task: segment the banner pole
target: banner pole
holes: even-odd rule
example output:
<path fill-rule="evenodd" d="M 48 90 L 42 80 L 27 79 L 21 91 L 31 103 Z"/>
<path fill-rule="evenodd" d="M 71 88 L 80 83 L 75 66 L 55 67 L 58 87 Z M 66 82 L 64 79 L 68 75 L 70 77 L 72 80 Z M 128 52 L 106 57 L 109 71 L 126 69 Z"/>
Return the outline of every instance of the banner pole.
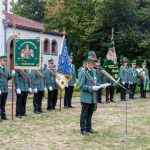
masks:
<path fill-rule="evenodd" d="M 14 80 L 12 78 L 12 119 L 13 121 L 14 111 Z"/>
<path fill-rule="evenodd" d="M 14 113 L 14 78 L 12 76 L 12 119 L 13 121 Z M 17 25 L 13 24 L 14 35 L 13 46 L 15 50 L 15 43 L 16 35 L 15 30 L 16 26 Z M 12 69 L 13 71 L 14 67 L 14 65 Z M 14 62 L 13 61 L 13 63 L 14 63 Z"/>
<path fill-rule="evenodd" d="M 61 112 L 61 103 L 62 93 L 62 89 L 60 87 L 60 109 L 59 109 Z"/>

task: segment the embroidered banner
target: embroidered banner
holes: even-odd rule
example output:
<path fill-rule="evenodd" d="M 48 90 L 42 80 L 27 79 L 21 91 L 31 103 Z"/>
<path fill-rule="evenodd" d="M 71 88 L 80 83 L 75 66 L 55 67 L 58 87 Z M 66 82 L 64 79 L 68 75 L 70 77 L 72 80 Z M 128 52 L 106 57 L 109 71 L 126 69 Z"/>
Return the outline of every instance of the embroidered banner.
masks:
<path fill-rule="evenodd" d="M 40 69 L 41 67 L 41 62 L 40 64 L 41 58 L 41 51 L 40 38 L 16 38 L 15 46 L 14 63 L 14 68 L 17 69 Z"/>

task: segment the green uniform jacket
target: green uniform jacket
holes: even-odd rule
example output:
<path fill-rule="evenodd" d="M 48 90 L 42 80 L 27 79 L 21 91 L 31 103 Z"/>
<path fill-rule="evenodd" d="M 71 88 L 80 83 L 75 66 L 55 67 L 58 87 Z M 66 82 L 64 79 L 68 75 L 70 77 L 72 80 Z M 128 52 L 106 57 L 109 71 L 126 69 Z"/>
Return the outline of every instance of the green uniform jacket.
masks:
<path fill-rule="evenodd" d="M 11 77 L 7 68 L 6 67 L 2 68 L 0 65 L 0 91 L 3 93 L 8 93 L 8 80 L 12 79 L 11 78 Z M 3 73 L 4 75 L 5 76 L 2 75 Z M 2 73 L 2 74 L 1 75 L 1 73 Z"/>
<path fill-rule="evenodd" d="M 136 67 L 134 70 L 131 66 L 131 68 L 129 68 L 129 81 L 132 85 L 133 84 L 137 83 L 137 76 Z"/>
<path fill-rule="evenodd" d="M 121 82 L 129 83 L 129 77 L 130 75 L 129 71 L 128 66 L 124 67 L 125 66 L 121 66 L 120 69 L 120 76 Z"/>
<path fill-rule="evenodd" d="M 80 70 L 79 79 L 80 95 L 80 100 L 81 102 L 91 104 L 96 103 L 96 93 L 97 92 L 93 91 L 92 85 L 93 86 L 91 82 L 87 77 L 85 73 L 86 71 L 86 69 L 85 69 L 81 71 Z M 93 70 L 93 75 L 96 80 L 97 80 L 96 73 L 97 72 Z M 97 81 L 96 82 L 97 84 Z"/>
<path fill-rule="evenodd" d="M 74 64 L 71 64 L 71 68 L 72 72 L 71 75 L 72 79 L 71 80 L 68 84 L 70 86 L 74 86 L 74 85 L 76 82 L 76 73 Z"/>
<path fill-rule="evenodd" d="M 40 70 L 32 70 L 31 73 L 31 83 L 32 89 L 33 89 L 37 88 L 39 92 L 40 91 L 44 91 L 45 87 L 46 87 L 45 83 L 45 79 L 44 70 L 42 69 L 38 69 Z"/>
<path fill-rule="evenodd" d="M 30 75 L 28 70 L 17 70 L 16 69 L 14 78 L 15 86 L 16 90 L 18 87 L 21 91 L 25 92 L 28 92 L 28 90 L 31 86 L 31 84 Z"/>
<path fill-rule="evenodd" d="M 50 70 L 55 73 L 56 73 L 56 69 L 52 68 L 48 68 L 47 70 L 46 68 L 45 75 L 45 79 L 46 87 L 48 90 L 50 85 L 53 89 L 58 89 L 57 82 L 56 84 L 56 79 L 55 75 L 53 75 L 50 71 Z"/>

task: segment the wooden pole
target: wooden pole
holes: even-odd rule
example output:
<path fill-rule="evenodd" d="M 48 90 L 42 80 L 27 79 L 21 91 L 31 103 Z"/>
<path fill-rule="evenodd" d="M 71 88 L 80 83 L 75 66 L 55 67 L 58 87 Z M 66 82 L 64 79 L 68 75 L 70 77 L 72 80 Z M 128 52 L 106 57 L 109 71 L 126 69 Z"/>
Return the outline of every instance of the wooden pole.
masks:
<path fill-rule="evenodd" d="M 14 80 L 12 78 L 12 119 L 13 121 L 14 111 Z"/>
<path fill-rule="evenodd" d="M 13 121 L 14 113 L 14 80 L 12 76 L 12 119 Z M 17 25 L 13 24 L 14 35 L 13 46 L 14 50 L 15 48 L 15 43 L 16 35 L 15 30 L 16 26 Z M 12 71 L 14 68 L 13 66 Z M 13 61 L 13 63 L 14 63 L 14 62 Z"/>

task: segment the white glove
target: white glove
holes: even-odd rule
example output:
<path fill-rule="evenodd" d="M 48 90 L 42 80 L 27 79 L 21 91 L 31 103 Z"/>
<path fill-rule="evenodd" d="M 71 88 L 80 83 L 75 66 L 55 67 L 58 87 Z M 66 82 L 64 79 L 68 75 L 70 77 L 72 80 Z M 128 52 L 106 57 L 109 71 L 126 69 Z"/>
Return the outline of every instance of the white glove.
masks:
<path fill-rule="evenodd" d="M 21 94 L 21 92 L 20 88 L 17 88 L 16 90 L 17 94 Z"/>
<path fill-rule="evenodd" d="M 47 92 L 47 88 L 45 86 L 44 91 Z"/>
<path fill-rule="evenodd" d="M 123 80 L 122 84 L 125 85 L 125 82 Z"/>
<path fill-rule="evenodd" d="M 75 87 L 78 85 L 74 84 L 74 88 Z"/>
<path fill-rule="evenodd" d="M 49 91 L 52 91 L 53 89 L 50 85 L 49 87 Z"/>
<path fill-rule="evenodd" d="M 32 88 L 29 88 L 28 90 L 31 94 L 32 92 Z"/>
<path fill-rule="evenodd" d="M 133 83 L 129 81 L 129 85 L 133 84 Z"/>
<path fill-rule="evenodd" d="M 93 86 L 93 90 L 96 91 L 100 89 L 100 86 Z"/>
<path fill-rule="evenodd" d="M 0 89 L 0 91 L 0 96 L 2 93 Z"/>
<path fill-rule="evenodd" d="M 16 75 L 15 74 L 15 70 L 12 70 L 11 73 L 12 76 Z"/>
<path fill-rule="evenodd" d="M 66 84 L 67 89 L 68 88 L 68 84 Z"/>
<path fill-rule="evenodd" d="M 101 83 L 100 88 L 105 88 L 111 85 L 111 83 L 104 83 L 106 84 L 102 84 Z"/>
<path fill-rule="evenodd" d="M 37 93 L 38 91 L 36 87 L 33 91 L 35 92 L 33 93 Z"/>

